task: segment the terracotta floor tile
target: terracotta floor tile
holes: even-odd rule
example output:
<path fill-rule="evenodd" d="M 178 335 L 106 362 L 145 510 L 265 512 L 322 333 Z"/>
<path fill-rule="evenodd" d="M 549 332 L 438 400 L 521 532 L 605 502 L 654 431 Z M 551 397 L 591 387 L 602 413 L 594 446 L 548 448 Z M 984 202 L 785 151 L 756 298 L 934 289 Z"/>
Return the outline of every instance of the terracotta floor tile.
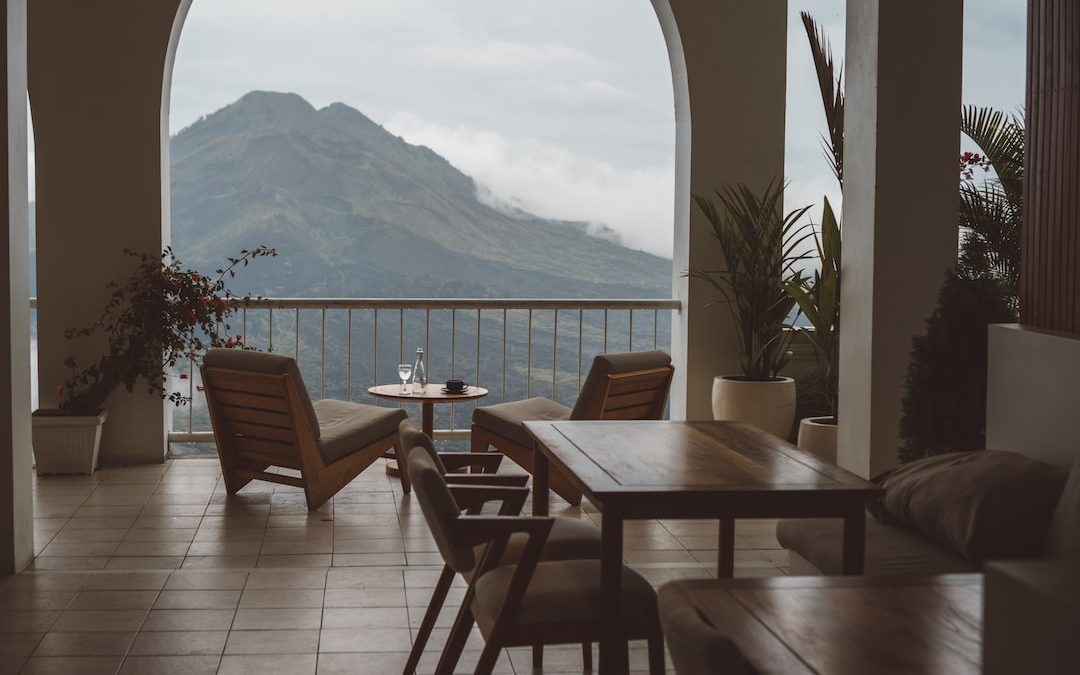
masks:
<path fill-rule="evenodd" d="M 151 632 L 141 632 L 137 634 L 128 653 L 132 655 L 219 655 L 223 652 L 228 634 L 226 630 L 216 631 Z"/>
<path fill-rule="evenodd" d="M 147 615 L 147 610 L 131 609 L 110 609 L 108 610 L 67 610 L 61 613 L 52 627 L 52 631 L 67 632 L 134 632 L 139 629 Z"/>
<path fill-rule="evenodd" d="M 219 656 L 186 656 L 130 656 L 126 658 L 120 670 L 118 675 L 213 675 L 218 671 Z"/>
<path fill-rule="evenodd" d="M 135 636 L 135 632 L 77 633 L 50 632 L 41 641 L 32 655 L 37 656 L 123 656 L 127 651 Z"/>
<path fill-rule="evenodd" d="M 247 581 L 248 573 L 244 571 L 211 571 L 181 570 L 171 574 L 165 585 L 165 590 L 242 590 Z"/>
<path fill-rule="evenodd" d="M 263 590 L 255 589 L 249 589 L 244 591 L 238 606 L 245 609 L 256 608 L 322 608 L 324 591 L 320 589 L 304 590 L 299 589 L 277 590 L 267 589 Z"/>
<path fill-rule="evenodd" d="M 158 591 L 116 590 L 105 591 L 99 590 L 84 590 L 75 595 L 67 609 L 74 610 L 125 609 L 150 609 L 158 595 Z"/>
<path fill-rule="evenodd" d="M 154 609 L 236 609 L 241 592 L 237 590 L 165 590 L 160 593 L 153 606 Z"/>
<path fill-rule="evenodd" d="M 116 656 L 99 656 L 95 657 L 76 656 L 72 657 L 31 657 L 20 672 L 21 675 L 114 675 L 120 666 L 122 657 Z"/>
<path fill-rule="evenodd" d="M 213 631 L 228 630 L 233 623 L 234 609 L 153 609 L 140 630 L 145 631 Z"/>
<path fill-rule="evenodd" d="M 238 609 L 233 624 L 233 630 L 260 630 L 317 629 L 321 627 L 321 610 L 316 608 L 302 608 L 280 609 Z"/>
<path fill-rule="evenodd" d="M 122 573 L 111 573 L 93 574 L 86 577 L 82 586 L 82 590 L 161 590 L 169 576 L 168 572 L 136 571 Z"/>
<path fill-rule="evenodd" d="M 347 629 L 325 629 L 320 632 L 319 651 L 324 653 L 335 652 L 368 652 L 407 651 L 411 646 L 410 630 L 403 628 L 378 628 L 365 630 Z"/>
<path fill-rule="evenodd" d="M 225 650 L 225 654 L 312 654 L 317 652 L 319 641 L 319 631 L 314 629 L 306 630 L 234 630 L 229 635 Z"/>
<path fill-rule="evenodd" d="M 306 654 L 304 655 L 227 655 L 222 657 L 218 675 L 249 675 L 254 672 L 263 675 L 315 675 L 316 663 L 316 654 Z"/>

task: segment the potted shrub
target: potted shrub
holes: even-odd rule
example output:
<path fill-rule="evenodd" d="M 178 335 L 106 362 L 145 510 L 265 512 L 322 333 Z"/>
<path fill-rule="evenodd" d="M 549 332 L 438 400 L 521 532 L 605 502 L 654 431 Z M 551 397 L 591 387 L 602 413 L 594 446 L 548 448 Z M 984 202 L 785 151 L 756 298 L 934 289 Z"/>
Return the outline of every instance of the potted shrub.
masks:
<path fill-rule="evenodd" d="M 841 245 L 840 227 L 829 202 L 825 197 L 820 236 L 815 232 L 814 239 L 820 265 L 809 282 L 799 279 L 784 284 L 786 289 L 810 324 L 812 330 L 799 330 L 815 349 L 816 363 L 805 376 L 805 383 L 801 390 L 800 406 L 806 409 L 822 411 L 823 415 L 806 417 L 800 421 L 797 444 L 800 448 L 814 453 L 830 462 L 836 462 L 838 409 Z"/>
<path fill-rule="evenodd" d="M 795 385 L 793 379 L 778 375 L 789 358 L 788 347 L 793 333 L 785 329 L 796 302 L 785 290 L 785 283 L 798 281 L 800 276 L 793 266 L 804 257 L 796 253 L 805 237 L 799 235 L 804 227 L 796 224 L 810 207 L 801 208 L 781 215 L 784 185 L 774 181 L 759 196 L 744 184 L 715 191 L 716 201 L 694 194 L 694 201 L 709 221 L 724 256 L 725 268 L 718 270 L 691 270 L 690 276 L 707 281 L 718 290 L 728 307 L 741 342 L 740 359 L 741 373 L 715 377 L 712 395 L 714 419 L 749 422 L 782 438 L 788 438 L 794 421 L 795 407 Z"/>
<path fill-rule="evenodd" d="M 56 385 L 58 408 L 37 410 L 33 413 L 32 434 L 37 473 L 92 473 L 96 467 L 102 427 L 106 419 L 105 401 L 120 385 L 130 392 L 141 378 L 149 390 L 181 406 L 189 399 L 179 392 L 170 392 L 164 374 L 182 358 L 194 358 L 208 347 L 241 347 L 244 337 L 230 334 L 227 319 L 235 312 L 234 294 L 225 287 L 225 280 L 256 257 L 277 255 L 273 249 L 259 247 L 228 259 L 227 267 L 217 270 L 215 280 L 183 267 L 168 248 L 159 256 L 124 250 L 138 262 L 127 282 L 107 284 L 111 295 L 99 318 L 88 326 L 65 330 L 66 340 L 104 335 L 106 351 L 95 363 L 82 367 L 70 356 L 65 362 L 72 374 L 65 383 Z"/>

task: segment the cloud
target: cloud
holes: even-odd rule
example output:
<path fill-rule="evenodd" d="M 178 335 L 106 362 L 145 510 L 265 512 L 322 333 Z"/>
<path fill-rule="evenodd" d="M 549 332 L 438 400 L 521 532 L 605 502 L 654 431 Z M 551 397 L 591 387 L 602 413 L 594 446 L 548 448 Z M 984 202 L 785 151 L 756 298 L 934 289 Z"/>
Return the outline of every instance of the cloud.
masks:
<path fill-rule="evenodd" d="M 558 69 L 595 69 L 598 64 L 595 57 L 565 44 L 553 43 L 529 43 L 498 40 L 475 42 L 462 42 L 453 45 L 443 44 L 421 45 L 412 50 L 413 55 L 430 67 L 459 73 L 465 71 L 474 73 L 511 75 L 516 77 L 530 72 L 543 73 Z"/>
<path fill-rule="evenodd" d="M 385 126 L 411 143 L 428 146 L 445 157 L 459 169 L 475 178 L 482 187 L 479 195 L 491 202 L 507 203 L 542 217 L 586 222 L 597 227 L 607 227 L 614 231 L 625 245 L 669 257 L 672 251 L 672 222 L 674 206 L 674 170 L 671 161 L 661 166 L 640 168 L 620 167 L 588 157 L 552 143 L 534 139 L 510 139 L 499 133 L 462 126 L 448 127 L 413 114 L 399 113 Z"/>

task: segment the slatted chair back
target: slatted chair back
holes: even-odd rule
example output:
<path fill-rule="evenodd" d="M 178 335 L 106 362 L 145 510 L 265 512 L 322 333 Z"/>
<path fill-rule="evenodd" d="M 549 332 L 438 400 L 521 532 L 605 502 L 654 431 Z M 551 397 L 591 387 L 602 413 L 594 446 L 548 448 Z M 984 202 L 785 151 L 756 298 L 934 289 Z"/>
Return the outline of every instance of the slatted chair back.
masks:
<path fill-rule="evenodd" d="M 412 446 L 404 450 L 408 454 L 407 469 L 412 485 L 433 538 L 447 566 L 463 576 L 473 571 L 477 562 L 472 544 L 460 542 L 456 526 L 461 511 L 446 482 L 443 474 L 436 465 L 431 455 L 422 446 Z"/>
<path fill-rule="evenodd" d="M 214 350 L 207 355 L 201 373 L 225 479 L 236 476 L 245 481 L 258 479 L 300 487 L 305 487 L 303 475 L 314 473 L 324 466 L 318 447 L 319 426 L 294 360 L 288 357 L 252 352 Z M 266 471 L 271 466 L 301 471 L 301 478 Z"/>
<path fill-rule="evenodd" d="M 660 350 L 636 352 L 603 354 L 596 356 L 571 414 L 571 420 L 653 420 L 662 418 L 667 401 L 674 372 L 670 356 Z"/>

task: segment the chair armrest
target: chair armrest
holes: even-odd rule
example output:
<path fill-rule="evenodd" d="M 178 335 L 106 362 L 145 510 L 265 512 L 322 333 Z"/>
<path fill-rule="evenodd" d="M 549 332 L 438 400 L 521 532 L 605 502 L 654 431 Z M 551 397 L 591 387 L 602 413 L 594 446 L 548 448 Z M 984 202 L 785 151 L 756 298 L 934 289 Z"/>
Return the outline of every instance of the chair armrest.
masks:
<path fill-rule="evenodd" d="M 479 485 L 525 487 L 527 486 L 530 478 L 527 474 L 509 475 L 483 474 L 447 474 L 445 478 L 448 485 Z"/>
<path fill-rule="evenodd" d="M 521 511 L 530 492 L 529 488 L 514 486 L 480 485 L 468 485 L 448 484 L 448 488 L 460 508 L 464 511 L 471 514 L 478 514 L 483 506 L 488 503 L 498 502 L 502 505 L 499 512 L 499 516 L 517 516 Z"/>
<path fill-rule="evenodd" d="M 505 455 L 496 452 L 488 453 L 462 453 L 440 452 L 439 457 L 449 472 L 460 472 L 475 467 L 480 468 L 480 473 L 496 473 Z"/>
<path fill-rule="evenodd" d="M 552 517 L 460 516 L 456 522 L 461 543 L 473 546 L 488 543 L 486 550 L 473 575 L 466 597 L 467 602 L 477 579 L 500 563 L 511 535 L 521 533 L 526 536 L 525 544 L 515 565 L 512 577 L 496 619 L 496 625 L 502 624 L 505 618 L 516 619 L 521 602 L 535 569 L 554 522 Z"/>

